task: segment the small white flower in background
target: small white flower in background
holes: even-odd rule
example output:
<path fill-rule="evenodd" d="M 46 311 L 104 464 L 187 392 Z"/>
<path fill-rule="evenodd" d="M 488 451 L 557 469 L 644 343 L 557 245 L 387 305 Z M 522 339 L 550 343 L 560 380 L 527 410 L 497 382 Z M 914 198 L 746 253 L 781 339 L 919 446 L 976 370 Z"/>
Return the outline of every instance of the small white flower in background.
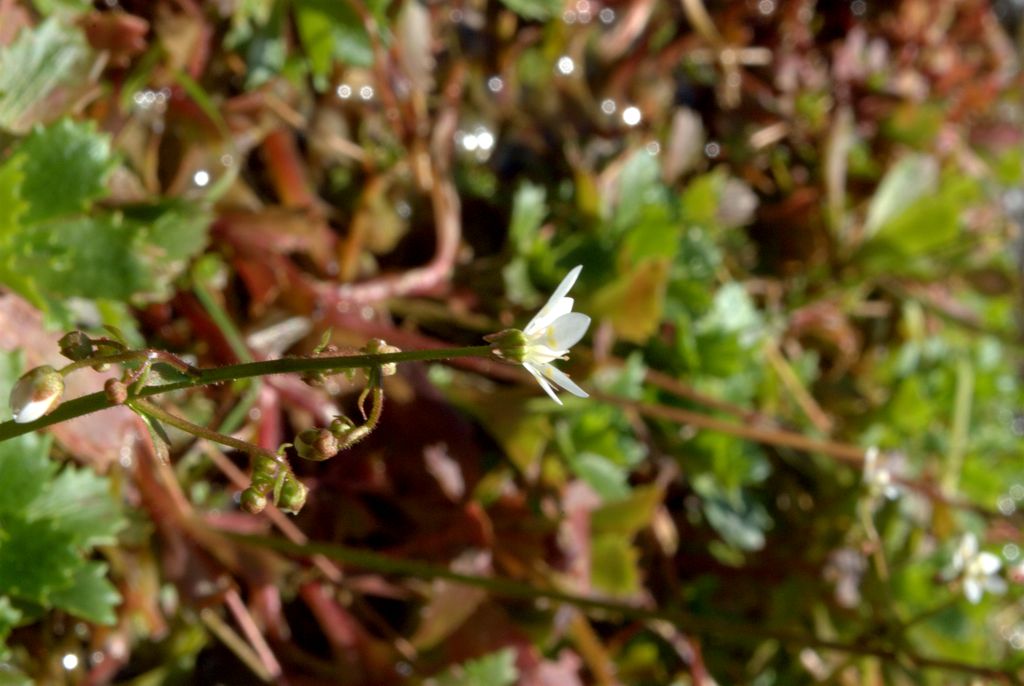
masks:
<path fill-rule="evenodd" d="M 972 533 L 967 533 L 962 538 L 952 560 L 952 570 L 954 574 L 959 575 L 962 579 L 964 595 L 973 604 L 979 603 L 984 591 L 997 594 L 1006 592 L 1006 582 L 997 574 L 1001 567 L 1001 561 L 996 555 L 986 552 L 979 552 L 977 537 Z"/>
<path fill-rule="evenodd" d="M 64 389 L 63 376 L 51 366 L 45 365 L 30 370 L 18 379 L 11 391 L 9 402 L 14 422 L 19 423 L 27 423 L 37 420 L 55 409 L 60 403 Z"/>
<path fill-rule="evenodd" d="M 878 500 L 884 498 L 891 500 L 895 499 L 899 496 L 900 491 L 893 481 L 892 474 L 886 460 L 882 460 L 880 451 L 875 447 L 871 447 L 865 452 L 863 466 L 863 481 L 868 491 L 868 497 L 872 500 Z"/>
<path fill-rule="evenodd" d="M 494 353 L 504 359 L 522 364 L 536 379 L 545 392 L 555 401 L 562 404 L 551 383 L 579 397 L 586 398 L 588 394 L 560 370 L 551 364 L 554 360 L 567 359 L 570 348 L 578 342 L 587 331 L 591 320 L 589 316 L 572 311 L 574 300 L 567 295 L 579 276 L 583 266 L 577 266 L 566 275 L 547 302 L 522 331 L 511 329 L 487 336 L 485 340 L 491 342 Z"/>

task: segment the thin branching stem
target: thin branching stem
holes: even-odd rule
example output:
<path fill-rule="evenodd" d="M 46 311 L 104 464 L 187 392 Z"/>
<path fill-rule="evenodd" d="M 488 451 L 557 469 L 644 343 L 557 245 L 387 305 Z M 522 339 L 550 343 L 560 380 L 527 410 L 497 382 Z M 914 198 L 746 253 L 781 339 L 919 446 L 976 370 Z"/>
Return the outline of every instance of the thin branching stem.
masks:
<path fill-rule="evenodd" d="M 290 357 L 195 370 L 189 378 L 165 384 L 148 386 L 140 391 L 135 397 L 142 398 L 195 387 L 242 379 L 278 374 L 319 372 L 328 374 L 346 370 L 380 366 L 385 364 L 418 361 L 434 361 L 462 357 L 486 357 L 492 355 L 490 345 L 453 348 L 403 351 L 395 353 L 364 354 L 344 356 Z M 112 403 L 102 391 L 64 402 L 53 412 L 33 422 L 20 424 L 12 421 L 0 423 L 0 441 L 40 429 L 87 414 L 112 407 Z M 137 359 L 137 354 L 121 360 L 106 358 L 102 361 L 126 361 Z"/>

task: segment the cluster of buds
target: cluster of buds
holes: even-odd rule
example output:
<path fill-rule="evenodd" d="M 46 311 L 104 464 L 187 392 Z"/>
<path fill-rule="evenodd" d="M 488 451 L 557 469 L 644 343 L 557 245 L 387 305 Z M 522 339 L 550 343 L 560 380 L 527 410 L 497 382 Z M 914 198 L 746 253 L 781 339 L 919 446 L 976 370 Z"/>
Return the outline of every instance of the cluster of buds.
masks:
<path fill-rule="evenodd" d="M 261 512 L 266 508 L 268 502 L 272 502 L 284 512 L 297 513 L 305 504 L 308 493 L 307 487 L 300 482 L 283 461 L 267 455 L 261 455 L 254 459 L 250 486 L 242 492 L 240 503 L 243 509 L 254 514 Z"/>
<path fill-rule="evenodd" d="M 294 444 L 297 453 L 301 458 L 313 461 L 322 461 L 332 458 L 344 447 L 352 444 L 351 437 L 356 428 L 351 421 L 344 417 L 336 417 L 328 428 L 312 428 L 304 430 L 297 435 Z"/>

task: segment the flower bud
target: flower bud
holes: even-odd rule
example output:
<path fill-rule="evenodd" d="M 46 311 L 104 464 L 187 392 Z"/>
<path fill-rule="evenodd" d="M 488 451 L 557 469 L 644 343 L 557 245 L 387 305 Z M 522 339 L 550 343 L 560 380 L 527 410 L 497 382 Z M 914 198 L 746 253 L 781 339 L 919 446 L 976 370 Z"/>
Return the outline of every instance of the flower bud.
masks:
<path fill-rule="evenodd" d="M 73 361 L 79 361 L 88 358 L 94 354 L 94 345 L 92 339 L 82 331 L 73 331 L 64 335 L 58 343 L 60 347 L 61 354 Z"/>
<path fill-rule="evenodd" d="M 369 354 L 388 354 L 401 352 L 401 349 L 395 346 L 388 345 L 383 339 L 371 339 L 362 350 Z M 381 364 L 380 368 L 382 376 L 387 376 L 394 375 L 397 370 L 397 364 L 393 362 Z"/>
<path fill-rule="evenodd" d="M 516 329 L 507 329 L 500 332 L 484 336 L 484 340 L 490 343 L 492 351 L 498 357 L 509 362 L 522 363 L 526 358 L 528 347 L 528 340 L 526 335 L 523 331 Z"/>
<path fill-rule="evenodd" d="M 289 474 L 282 486 L 277 506 L 284 512 L 293 514 L 298 513 L 305 504 L 308 494 L 308 488 L 303 484 Z"/>
<path fill-rule="evenodd" d="M 330 430 L 312 428 L 300 432 L 296 437 L 294 444 L 298 455 L 306 460 L 321 461 L 334 457 L 339 451 L 338 440 Z"/>
<path fill-rule="evenodd" d="M 263 455 L 259 455 L 253 460 L 252 472 L 250 482 L 250 488 L 255 492 L 264 495 L 272 490 L 280 470 L 280 464 L 275 460 L 269 457 Z"/>
<path fill-rule="evenodd" d="M 267 502 L 266 496 L 251 486 L 242 491 L 240 499 L 240 506 L 246 511 L 252 514 L 257 514 L 261 512 L 266 508 Z"/>
<path fill-rule="evenodd" d="M 329 429 L 332 434 L 340 441 L 344 440 L 344 437 L 352 431 L 355 427 L 351 420 L 343 416 L 337 416 L 331 423 Z"/>
<path fill-rule="evenodd" d="M 64 383 L 62 375 L 50 365 L 44 365 L 31 370 L 18 379 L 10 393 L 10 406 L 16 423 L 26 423 L 34 421 L 49 413 L 59 405 L 64 389 Z"/>
<path fill-rule="evenodd" d="M 107 397 L 110 402 L 116 405 L 121 405 L 126 402 L 128 395 L 128 388 L 124 383 L 117 379 L 111 378 L 106 381 L 104 385 L 104 390 Z"/>

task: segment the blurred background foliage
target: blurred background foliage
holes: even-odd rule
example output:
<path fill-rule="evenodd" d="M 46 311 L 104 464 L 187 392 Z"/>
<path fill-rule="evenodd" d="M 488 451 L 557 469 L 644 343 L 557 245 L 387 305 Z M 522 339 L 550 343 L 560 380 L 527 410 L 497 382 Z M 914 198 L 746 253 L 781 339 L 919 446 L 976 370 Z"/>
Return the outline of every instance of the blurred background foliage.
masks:
<path fill-rule="evenodd" d="M 593 395 L 555 406 L 519 371 L 484 360 L 408 366 L 388 381 L 383 426 L 366 442 L 326 463 L 295 465 L 312 494 L 299 517 L 245 515 L 236 506 L 246 460 L 175 433 L 171 465 L 158 463 L 137 423 L 115 410 L 0 445 L 0 684 L 590 684 L 882 684 L 1019 683 L 1024 676 L 1020 511 L 1024 501 L 1021 298 L 1024 149 L 1021 66 L 1024 8 L 1015 0 L 837 0 L 469 0 L 454 3 L 411 0 L 0 0 L 0 319 L 0 376 L 8 387 L 23 367 L 54 362 L 60 330 L 114 326 L 127 338 L 211 365 L 311 352 L 326 329 L 342 351 L 378 336 L 404 348 L 476 344 L 485 333 L 526 322 L 570 267 L 585 265 L 573 296 L 595 324 L 566 367 Z M 341 377 L 316 390 L 294 379 L 270 378 L 171 396 L 174 411 L 271 448 L 355 405 L 361 382 Z M 956 553 L 966 533 L 1001 560 L 1006 590 L 969 603 Z M 900 493 L 886 498 L 863 456 L 874 446 Z M 320 555 L 286 554 L 269 539 L 242 541 L 238 533 L 283 537 Z M 77 391 L 98 390 L 99 372 Z"/>

